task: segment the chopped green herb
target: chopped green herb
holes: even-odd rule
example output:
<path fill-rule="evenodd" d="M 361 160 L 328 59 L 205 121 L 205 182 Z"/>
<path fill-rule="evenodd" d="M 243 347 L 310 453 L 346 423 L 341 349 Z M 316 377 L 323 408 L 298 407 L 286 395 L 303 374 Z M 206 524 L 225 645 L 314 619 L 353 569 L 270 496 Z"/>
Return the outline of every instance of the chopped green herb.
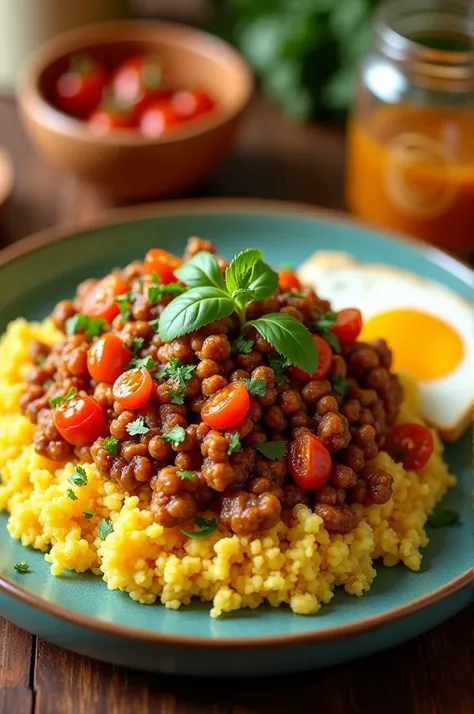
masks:
<path fill-rule="evenodd" d="M 171 389 L 170 388 L 168 392 L 171 398 L 171 403 L 173 404 L 180 405 L 184 404 L 184 396 L 185 388 L 181 387 L 177 390 Z"/>
<path fill-rule="evenodd" d="M 168 432 L 162 435 L 162 439 L 166 442 L 171 444 L 172 446 L 177 447 L 185 440 L 186 436 L 186 432 L 184 428 L 178 425 L 176 425 Z"/>
<path fill-rule="evenodd" d="M 193 471 L 187 470 L 181 470 L 176 472 L 179 479 L 186 480 L 193 480 L 195 479 L 195 475 Z"/>
<path fill-rule="evenodd" d="M 461 523 L 459 514 L 455 511 L 450 509 L 441 509 L 437 508 L 428 518 L 428 523 L 433 527 L 440 528 Z"/>
<path fill-rule="evenodd" d="M 240 440 L 238 432 L 231 433 L 229 440 L 228 454 L 229 456 L 233 453 L 239 452 L 242 450 L 242 446 Z"/>
<path fill-rule="evenodd" d="M 281 441 L 271 441 L 260 443 L 255 445 L 255 447 L 262 455 L 271 460 L 283 459 L 286 455 L 287 450 L 285 442 Z"/>
<path fill-rule="evenodd" d="M 150 320 L 148 323 L 152 329 L 153 329 L 158 332 L 159 326 L 160 318 L 155 318 L 157 319 Z"/>
<path fill-rule="evenodd" d="M 115 456 L 117 454 L 118 446 L 118 439 L 112 436 L 104 438 L 104 450 L 109 453 Z"/>
<path fill-rule="evenodd" d="M 178 283 L 170 283 L 166 285 L 153 285 L 148 288 L 148 301 L 154 305 L 160 301 L 164 294 L 180 294 L 186 292 L 187 288 L 185 286 Z"/>
<path fill-rule="evenodd" d="M 83 512 L 82 516 L 88 520 L 92 519 L 94 515 L 92 511 L 87 510 Z"/>
<path fill-rule="evenodd" d="M 61 404 L 73 398 L 77 393 L 77 389 L 71 387 L 68 392 L 65 396 L 60 396 L 53 398 L 49 398 L 49 403 L 51 407 L 56 407 Z"/>
<path fill-rule="evenodd" d="M 346 392 L 347 388 L 347 381 L 341 376 L 336 374 L 332 378 L 333 391 L 342 396 L 344 396 Z"/>
<path fill-rule="evenodd" d="M 42 354 L 38 354 L 40 355 L 37 355 L 35 361 L 38 366 L 43 366 L 46 361 L 46 356 Z"/>
<path fill-rule="evenodd" d="M 17 573 L 22 574 L 26 574 L 31 572 L 29 564 L 26 562 L 19 562 L 14 565 L 14 569 Z"/>
<path fill-rule="evenodd" d="M 199 539 L 209 536 L 217 530 L 218 524 L 217 519 L 206 519 L 197 515 L 194 520 L 194 524 L 197 528 L 197 530 L 189 531 L 182 528 L 181 532 L 190 538 Z"/>
<path fill-rule="evenodd" d="M 241 334 L 235 341 L 234 344 L 236 352 L 240 354 L 249 354 L 253 350 L 254 346 L 254 341 L 245 339 Z"/>
<path fill-rule="evenodd" d="M 72 488 L 68 488 L 67 492 L 66 492 L 68 497 L 73 501 L 78 500 L 78 498 Z"/>
<path fill-rule="evenodd" d="M 129 320 L 130 316 L 131 306 L 131 300 L 132 296 L 130 292 L 129 292 L 122 295 L 116 296 L 115 301 L 119 308 L 121 317 L 125 322 Z"/>
<path fill-rule="evenodd" d="M 72 475 L 69 477 L 68 481 L 75 486 L 80 487 L 87 485 L 88 481 L 88 477 L 86 472 L 83 467 L 78 465 Z"/>
<path fill-rule="evenodd" d="M 334 352 L 338 354 L 341 352 L 341 348 L 339 340 L 335 334 L 329 331 L 324 333 L 323 332 L 323 337 L 328 343 L 331 347 Z"/>
<path fill-rule="evenodd" d="M 276 383 L 288 382 L 288 378 L 285 373 L 285 370 L 291 365 L 291 361 L 281 355 L 271 355 L 268 359 L 270 367 L 274 370 Z"/>
<path fill-rule="evenodd" d="M 73 335 L 82 331 L 87 336 L 91 338 L 96 337 L 100 335 L 107 322 L 103 319 L 95 319 L 79 313 L 65 321 L 66 330 L 66 334 Z"/>
<path fill-rule="evenodd" d="M 286 293 L 289 297 L 300 298 L 300 299 L 306 297 L 300 292 L 295 290 L 291 290 Z"/>
<path fill-rule="evenodd" d="M 155 362 L 151 357 L 147 356 L 148 357 L 141 358 L 133 357 L 127 366 L 127 369 L 138 369 L 144 367 L 150 371 L 152 371 L 155 367 Z"/>
<path fill-rule="evenodd" d="M 113 525 L 111 521 L 106 519 L 102 519 L 98 525 L 98 535 L 103 542 L 113 531 Z"/>
<path fill-rule="evenodd" d="M 143 435 L 149 432 L 150 429 L 146 426 L 143 417 L 139 417 L 130 423 L 126 427 L 126 431 L 132 436 L 139 435 Z"/>
<path fill-rule="evenodd" d="M 184 403 L 184 398 L 187 383 L 192 377 L 196 369 L 196 365 L 185 364 L 175 357 L 171 357 L 167 365 L 161 368 L 157 375 L 158 380 L 170 380 L 174 386 L 169 391 L 171 398 L 171 403 L 180 405 Z"/>
<path fill-rule="evenodd" d="M 144 337 L 134 337 L 131 341 L 129 347 L 133 355 L 136 355 L 143 345 L 144 341 Z"/>
<path fill-rule="evenodd" d="M 337 315 L 334 311 L 329 311 L 318 317 L 316 321 L 313 324 L 313 328 L 326 340 L 333 350 L 334 352 L 339 353 L 341 350 L 340 344 L 337 336 L 330 331 L 332 327 L 336 324 L 337 319 Z"/>
<path fill-rule="evenodd" d="M 243 379 L 242 381 L 246 387 L 250 395 L 257 397 L 264 397 L 266 393 L 267 389 L 267 384 L 265 380 L 256 378 L 258 379 Z"/>
<path fill-rule="evenodd" d="M 51 379 L 46 379 L 43 383 L 42 387 L 43 386 L 46 389 L 50 388 L 49 387 L 53 382 L 53 380 Z"/>

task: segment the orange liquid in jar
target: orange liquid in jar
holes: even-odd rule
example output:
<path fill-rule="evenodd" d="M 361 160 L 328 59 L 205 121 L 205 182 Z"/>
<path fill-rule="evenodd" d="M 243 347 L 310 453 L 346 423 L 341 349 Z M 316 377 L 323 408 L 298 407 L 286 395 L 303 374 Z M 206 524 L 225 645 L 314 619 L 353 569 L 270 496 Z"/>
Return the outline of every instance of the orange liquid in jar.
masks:
<path fill-rule="evenodd" d="M 474 109 L 436 109 L 398 105 L 377 109 L 370 120 L 363 123 L 355 116 L 349 128 L 347 186 L 348 203 L 353 212 L 375 225 L 392 228 L 415 236 L 459 254 L 468 253 L 474 246 Z"/>

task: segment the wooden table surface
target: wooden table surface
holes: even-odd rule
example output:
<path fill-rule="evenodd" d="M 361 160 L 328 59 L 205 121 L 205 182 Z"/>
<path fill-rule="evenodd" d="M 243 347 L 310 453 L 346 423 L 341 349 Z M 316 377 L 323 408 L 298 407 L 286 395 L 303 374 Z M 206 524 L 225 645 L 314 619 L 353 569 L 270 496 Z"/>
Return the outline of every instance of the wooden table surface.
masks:
<path fill-rule="evenodd" d="M 140 673 L 95 662 L 59 649 L 22 631 L 0 619 L 0 714 L 281 714 L 318 712 L 325 714 L 474 714 L 474 606 L 438 628 L 408 643 L 357 662 L 314 673 L 245 681 L 220 680 L 208 681 Z M 232 155 L 213 178 L 193 192 L 193 196 L 254 196 L 303 201 L 335 208 L 343 206 L 342 192 L 344 137 L 340 129 L 324 126 L 295 126 L 265 100 L 257 96 Z M 0 142 L 13 156 L 16 174 L 15 191 L 4 223 L 2 241 L 8 243 L 51 225 L 90 219 L 108 208 L 73 180 L 48 167 L 34 153 L 21 130 L 13 101 L 0 98 Z"/>

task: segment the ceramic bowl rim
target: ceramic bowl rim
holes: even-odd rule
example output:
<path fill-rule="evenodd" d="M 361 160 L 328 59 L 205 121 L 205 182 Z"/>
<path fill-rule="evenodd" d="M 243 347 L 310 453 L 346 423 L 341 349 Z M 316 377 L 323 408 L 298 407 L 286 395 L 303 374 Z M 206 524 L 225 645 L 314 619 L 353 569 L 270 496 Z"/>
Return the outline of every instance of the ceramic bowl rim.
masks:
<path fill-rule="evenodd" d="M 440 250 L 415 239 L 389 231 L 379 232 L 372 227 L 339 212 L 297 203 L 262 199 L 233 199 L 190 199 L 170 201 L 115 209 L 92 221 L 47 229 L 7 247 L 0 251 L 0 269 L 27 254 L 39 250 L 48 245 L 74 238 L 81 233 L 106 227 L 159 216 L 169 216 L 196 213 L 223 213 L 235 211 L 265 215 L 292 215 L 303 218 L 322 218 L 333 222 L 364 228 L 381 239 L 385 237 L 413 247 L 430 261 L 443 267 L 462 281 L 470 285 L 474 279 L 474 272 L 469 265 Z M 363 633 L 414 613 L 473 586 L 474 580 L 474 569 L 468 569 L 449 582 L 405 605 L 392 608 L 373 617 L 368 617 L 352 623 L 304 633 L 239 639 L 230 637 L 215 639 L 205 637 L 158 633 L 103 621 L 50 602 L 20 586 L 10 579 L 0 574 L 0 592 L 42 613 L 75 626 L 103 634 L 152 644 L 182 646 L 197 648 L 205 646 L 219 649 L 252 647 L 258 648 L 327 642 L 331 640 Z"/>
<path fill-rule="evenodd" d="M 210 133 L 231 121 L 241 114 L 250 101 L 254 87 L 254 79 L 250 67 L 241 54 L 227 42 L 216 35 L 188 25 L 169 21 L 132 19 L 102 22 L 69 30 L 47 41 L 30 54 L 21 69 L 16 89 L 21 111 L 51 132 L 90 144 L 121 147 L 148 147 L 167 144 L 174 144 Z M 156 138 L 143 136 L 137 131 L 118 131 L 103 135 L 96 135 L 89 131 L 85 122 L 69 116 L 58 109 L 45 98 L 39 88 L 39 80 L 44 71 L 53 63 L 73 51 L 80 51 L 81 47 L 113 43 L 120 41 L 160 43 L 171 36 L 172 40 L 186 45 L 189 49 L 207 57 L 216 64 L 228 66 L 230 71 L 239 79 L 241 85 L 240 100 L 228 111 L 217 110 L 184 125 L 175 132 Z"/>

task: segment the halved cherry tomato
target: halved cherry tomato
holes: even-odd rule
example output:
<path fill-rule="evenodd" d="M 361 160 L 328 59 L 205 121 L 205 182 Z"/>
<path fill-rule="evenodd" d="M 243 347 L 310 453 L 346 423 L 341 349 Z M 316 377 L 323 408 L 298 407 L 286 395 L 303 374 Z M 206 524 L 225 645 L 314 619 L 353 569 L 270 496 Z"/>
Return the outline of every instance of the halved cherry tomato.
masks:
<path fill-rule="evenodd" d="M 139 56 L 129 58 L 121 63 L 116 70 L 112 79 L 112 86 L 115 97 L 122 103 L 129 104 L 137 104 L 147 96 L 153 96 L 162 91 L 163 83 L 163 75 L 160 62 L 152 57 Z"/>
<path fill-rule="evenodd" d="M 95 111 L 92 112 L 88 118 L 88 125 L 91 132 L 97 135 L 102 136 L 116 130 L 136 128 L 138 125 L 137 113 L 133 106 L 128 106 L 116 105 L 109 103 L 98 107 Z"/>
<path fill-rule="evenodd" d="M 328 343 L 321 337 L 313 334 L 312 336 L 318 353 L 318 364 L 315 373 L 311 375 L 307 373 L 295 366 L 291 366 L 288 370 L 291 375 L 302 381 L 324 380 L 329 372 L 332 358 L 332 350 Z"/>
<path fill-rule="evenodd" d="M 182 118 L 178 114 L 170 101 L 157 100 L 149 103 L 143 111 L 141 115 L 139 124 L 142 134 L 147 137 L 154 138 L 161 136 L 170 128 L 182 122 Z"/>
<path fill-rule="evenodd" d="M 383 449 L 391 456 L 394 461 L 401 462 L 406 470 L 416 471 L 424 467 L 432 455 L 434 448 L 434 440 L 431 431 L 425 426 L 415 423 L 406 422 L 396 425 L 388 432 Z"/>
<path fill-rule="evenodd" d="M 97 107 L 102 98 L 102 94 L 107 82 L 107 73 L 104 67 L 88 55 L 79 54 L 71 56 L 68 70 L 60 75 L 56 83 L 56 104 L 61 110 L 77 118 L 84 119 Z"/>
<path fill-rule="evenodd" d="M 212 110 L 215 106 L 212 98 L 205 92 L 199 89 L 192 90 L 183 90 L 175 92 L 171 98 L 172 105 L 179 116 L 186 120 L 192 119 L 202 115 Z"/>
<path fill-rule="evenodd" d="M 335 324 L 331 329 L 331 333 L 335 334 L 342 346 L 348 346 L 356 340 L 362 329 L 363 322 L 361 314 L 359 310 L 355 308 L 348 308 L 342 310 L 337 313 L 337 320 Z"/>
<path fill-rule="evenodd" d="M 85 297 L 82 306 L 82 312 L 90 317 L 97 319 L 103 319 L 110 323 L 120 312 L 119 307 L 115 301 L 115 298 L 128 292 L 128 285 L 126 281 L 118 275 L 114 274 L 110 274 L 99 281 L 90 291 Z"/>
<path fill-rule="evenodd" d="M 234 382 L 221 389 L 212 395 L 205 403 L 201 411 L 201 417 L 212 429 L 228 429 L 237 425 L 246 415 L 250 407 L 250 398 L 247 390 L 245 386 L 242 382 Z"/>
<path fill-rule="evenodd" d="M 168 284 L 177 280 L 174 271 L 181 266 L 183 261 L 179 258 L 171 254 L 164 250 L 158 248 L 156 249 L 152 249 L 147 252 L 144 262 L 144 272 L 149 275 L 155 273 L 162 284 Z"/>
<path fill-rule="evenodd" d="M 325 484 L 329 479 L 331 475 L 333 466 L 330 453 L 314 434 L 307 432 L 297 438 L 291 445 L 288 457 L 288 466 L 291 474 L 297 485 L 307 490 L 311 490 L 319 488 Z"/>
<path fill-rule="evenodd" d="M 116 380 L 113 385 L 112 391 L 114 398 L 120 406 L 126 409 L 139 409 L 149 400 L 153 385 L 153 380 L 148 370 L 144 367 L 132 369 L 122 373 Z"/>
<path fill-rule="evenodd" d="M 112 333 L 108 333 L 99 338 L 88 350 L 87 361 L 88 370 L 92 378 L 100 382 L 105 382 L 111 384 L 119 377 L 130 360 L 132 355 L 131 350 L 127 348 L 119 337 Z"/>
<path fill-rule="evenodd" d="M 279 286 L 282 290 L 287 291 L 293 290 L 298 291 L 301 289 L 301 285 L 296 275 L 292 271 L 288 270 L 278 270 L 279 280 Z"/>
<path fill-rule="evenodd" d="M 87 395 L 77 395 L 57 406 L 54 413 L 54 424 L 59 433 L 67 442 L 76 446 L 83 446 L 92 444 L 101 433 L 105 425 L 105 418 L 103 410 L 95 399 Z"/>

